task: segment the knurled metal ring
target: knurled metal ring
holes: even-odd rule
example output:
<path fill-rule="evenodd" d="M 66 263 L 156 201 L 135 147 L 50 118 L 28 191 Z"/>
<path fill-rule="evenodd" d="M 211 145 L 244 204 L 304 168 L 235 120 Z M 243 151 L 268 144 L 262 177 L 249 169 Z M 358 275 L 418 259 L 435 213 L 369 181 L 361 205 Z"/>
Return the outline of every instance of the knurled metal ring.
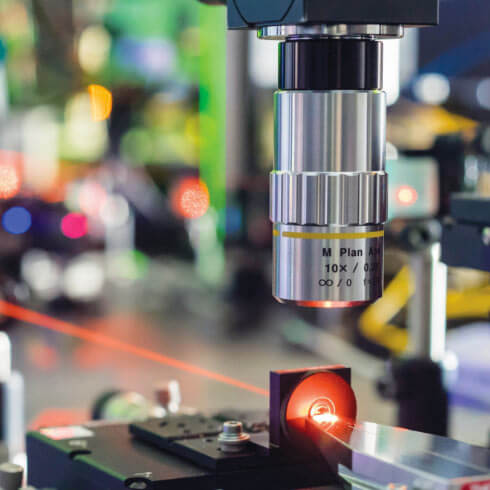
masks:
<path fill-rule="evenodd" d="M 270 176 L 271 195 L 270 206 L 270 217 L 272 222 L 286 224 L 327 226 L 325 225 L 367 225 L 384 223 L 387 218 L 387 175 L 384 171 L 372 172 L 346 173 L 308 172 L 296 173 L 285 171 L 273 171 Z"/>

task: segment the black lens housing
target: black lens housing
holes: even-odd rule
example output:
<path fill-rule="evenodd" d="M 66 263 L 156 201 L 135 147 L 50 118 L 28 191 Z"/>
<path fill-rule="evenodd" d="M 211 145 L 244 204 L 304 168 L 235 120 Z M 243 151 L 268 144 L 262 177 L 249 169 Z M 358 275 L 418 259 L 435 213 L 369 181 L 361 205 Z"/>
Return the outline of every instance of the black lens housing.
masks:
<path fill-rule="evenodd" d="M 280 90 L 376 90 L 382 88 L 382 42 L 370 39 L 309 39 L 287 40 L 279 45 L 279 77 L 278 84 Z"/>

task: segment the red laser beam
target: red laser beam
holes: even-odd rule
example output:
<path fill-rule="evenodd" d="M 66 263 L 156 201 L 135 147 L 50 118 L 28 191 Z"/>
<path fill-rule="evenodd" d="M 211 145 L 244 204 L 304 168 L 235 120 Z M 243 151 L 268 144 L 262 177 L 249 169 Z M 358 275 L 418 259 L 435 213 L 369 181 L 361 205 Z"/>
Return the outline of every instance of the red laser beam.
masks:
<path fill-rule="evenodd" d="M 11 318 L 40 327 L 87 341 L 114 350 L 127 353 L 171 367 L 183 371 L 216 381 L 260 395 L 265 396 L 269 395 L 268 391 L 243 382 L 230 377 L 219 374 L 180 360 L 169 357 L 152 351 L 142 347 L 135 346 L 113 338 L 37 312 L 0 300 L 0 313 Z"/>

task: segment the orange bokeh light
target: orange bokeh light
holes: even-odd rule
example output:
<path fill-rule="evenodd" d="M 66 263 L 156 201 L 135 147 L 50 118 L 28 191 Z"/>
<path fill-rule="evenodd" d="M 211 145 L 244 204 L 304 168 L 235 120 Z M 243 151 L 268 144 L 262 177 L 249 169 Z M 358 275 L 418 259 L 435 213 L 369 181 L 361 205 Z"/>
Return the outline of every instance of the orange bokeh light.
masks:
<path fill-rule="evenodd" d="M 100 85 L 91 84 L 88 88 L 88 92 L 90 96 L 91 104 L 92 119 L 95 121 L 102 121 L 108 119 L 112 111 L 112 93 L 106 88 Z"/>
<path fill-rule="evenodd" d="M 210 198 L 208 189 L 205 183 L 200 179 L 193 177 L 187 177 L 180 181 L 172 193 L 171 200 L 173 210 L 179 217 L 190 219 L 195 219 L 204 215 L 208 210 L 210 203 Z"/>
<path fill-rule="evenodd" d="M 416 203 L 418 199 L 418 194 L 415 188 L 407 185 L 399 187 L 396 193 L 396 198 L 398 203 L 405 206 L 410 206 Z"/>
<path fill-rule="evenodd" d="M 8 165 L 0 165 L 0 198 L 4 199 L 8 199 L 13 197 L 17 194 L 20 189 L 21 182 L 20 177 L 16 168 L 12 166 Z"/>
<path fill-rule="evenodd" d="M 20 190 L 22 183 L 21 173 L 22 155 L 19 153 L 11 151 L 0 150 L 0 199 L 9 199 L 17 195 Z"/>

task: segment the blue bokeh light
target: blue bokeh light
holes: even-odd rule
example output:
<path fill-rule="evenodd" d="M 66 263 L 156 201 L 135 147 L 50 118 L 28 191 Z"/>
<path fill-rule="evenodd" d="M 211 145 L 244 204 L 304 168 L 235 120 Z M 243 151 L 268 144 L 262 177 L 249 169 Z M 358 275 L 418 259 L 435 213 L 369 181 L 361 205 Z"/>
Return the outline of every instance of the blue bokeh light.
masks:
<path fill-rule="evenodd" d="M 9 209 L 3 214 L 2 221 L 3 226 L 6 231 L 12 234 L 22 234 L 28 231 L 32 224 L 32 220 L 30 212 L 23 207 L 17 206 Z"/>

